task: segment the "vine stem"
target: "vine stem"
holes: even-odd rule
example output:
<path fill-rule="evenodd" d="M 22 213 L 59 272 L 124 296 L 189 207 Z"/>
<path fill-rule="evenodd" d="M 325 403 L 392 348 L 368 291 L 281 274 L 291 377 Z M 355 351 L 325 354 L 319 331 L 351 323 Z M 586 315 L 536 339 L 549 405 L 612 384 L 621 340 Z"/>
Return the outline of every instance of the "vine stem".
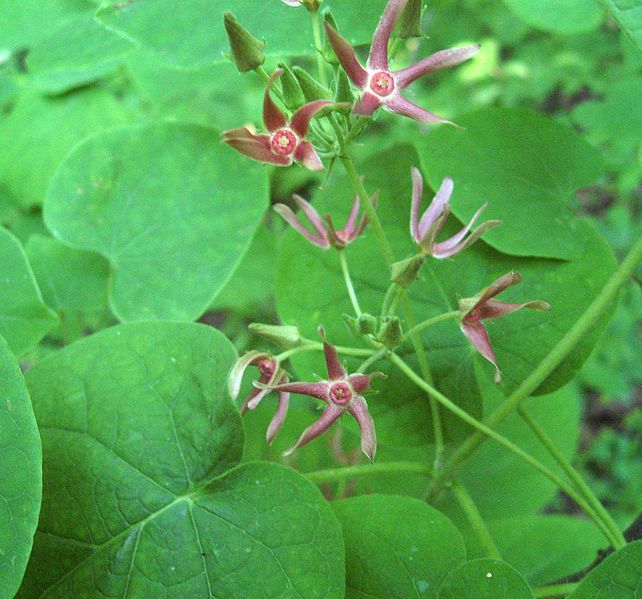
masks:
<path fill-rule="evenodd" d="M 334 468 L 315 471 L 304 474 L 307 478 L 316 484 L 339 481 L 349 478 L 359 476 L 379 474 L 402 473 L 413 473 L 431 476 L 431 468 L 422 464 L 410 462 L 383 462 L 374 464 L 355 465 L 338 468 Z"/>
<path fill-rule="evenodd" d="M 328 88 L 328 82 L 322 53 L 323 49 L 320 24 L 319 19 L 321 18 L 317 10 L 313 12 L 310 12 L 314 42 L 316 53 L 317 66 L 320 82 L 324 88 Z"/>
<path fill-rule="evenodd" d="M 418 324 L 411 329 L 406 333 L 406 337 L 418 333 L 426 328 L 443 321 L 451 319 L 458 318 L 461 313 L 457 310 L 453 311 L 450 311 L 440 315 L 423 321 Z"/>
<path fill-rule="evenodd" d="M 481 545 L 485 550 L 488 557 L 500 560 L 502 559 L 498 549 L 478 509 L 469 493 L 462 484 L 458 482 L 454 482 L 452 488 L 453 492 L 469 522 Z"/>
<path fill-rule="evenodd" d="M 339 260 L 345 284 L 355 313 L 358 319 L 362 314 L 362 313 L 352 280 L 348 265 L 345 251 L 342 250 L 338 252 L 339 256 Z"/>
<path fill-rule="evenodd" d="M 533 589 L 534 596 L 538 599 L 565 597 L 572 593 L 577 588 L 579 583 L 564 583 L 562 584 L 550 585 Z"/>
<path fill-rule="evenodd" d="M 323 344 L 318 342 L 310 341 L 307 343 L 285 351 L 274 357 L 281 362 L 298 353 L 308 351 L 323 351 Z M 376 350 L 372 349 L 357 348 L 344 346 L 335 346 L 335 348 L 339 354 L 357 357 L 372 357 L 375 353 Z"/>
<path fill-rule="evenodd" d="M 615 549 L 621 547 L 619 539 L 612 534 L 609 528 L 576 490 L 565 481 L 532 456 L 523 450 L 501 434 L 479 421 L 455 404 L 436 389 L 427 383 L 418 375 L 396 354 L 390 353 L 388 357 L 408 378 L 431 395 L 446 408 L 485 435 L 492 438 L 518 456 L 553 482 L 578 504 L 577 505 L 590 517 Z"/>
<path fill-rule="evenodd" d="M 613 536 L 618 538 L 621 546 L 626 545 L 626 541 L 622 533 L 613 519 L 579 473 L 566 459 L 542 427 L 527 411 L 522 405 L 518 409 L 518 413 L 546 449 L 562 469 L 570 480 L 582 494 L 592 508 L 602 519 L 612 532 Z"/>
<path fill-rule="evenodd" d="M 485 423 L 488 427 L 495 428 L 500 424 L 518 407 L 521 402 L 532 394 L 574 348 L 584 335 L 590 331 L 596 321 L 613 303 L 619 290 L 631 275 L 642 258 L 642 237 L 629 252 L 598 295 L 566 334 L 513 393 L 486 419 Z M 431 496 L 436 496 L 444 481 L 451 477 L 458 466 L 471 456 L 485 438 L 481 432 L 475 432 L 453 453 L 439 477 L 434 480 Z"/>

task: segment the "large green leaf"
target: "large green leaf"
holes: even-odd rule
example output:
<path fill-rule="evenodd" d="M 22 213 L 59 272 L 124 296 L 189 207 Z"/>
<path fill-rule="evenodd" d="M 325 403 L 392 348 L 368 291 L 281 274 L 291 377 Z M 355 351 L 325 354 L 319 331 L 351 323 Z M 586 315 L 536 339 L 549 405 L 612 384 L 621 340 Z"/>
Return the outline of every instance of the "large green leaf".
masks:
<path fill-rule="evenodd" d="M 226 378 L 236 353 L 221 333 L 200 324 L 157 322 L 120 325 L 90 336 L 42 360 L 26 374 L 43 442 L 44 468 L 43 507 L 33 552 L 20 597 L 48 596 L 55 597 L 151 597 L 160 593 L 165 597 L 341 597 L 344 583 L 343 552 L 340 529 L 329 506 L 312 484 L 293 471 L 274 464 L 252 463 L 234 467 L 241 461 L 243 433 L 238 411 L 226 394 Z"/>
<path fill-rule="evenodd" d="M 518 16 L 530 25 L 543 30 L 561 34 L 573 34 L 591 31 L 597 28 L 602 19 L 602 12 L 597 0 L 504 0 L 505 4 Z"/>
<path fill-rule="evenodd" d="M 393 597 L 410 597 L 437 598 L 439 587 L 449 573 L 465 561 L 465 551 L 462 538 L 453 524 L 442 514 L 425 503 L 412 498 L 388 495 L 369 495 L 331 503 L 342 527 L 346 546 L 346 570 L 347 598 L 375 597 L 385 599 Z"/>
<path fill-rule="evenodd" d="M 603 4 L 605 5 L 616 20 L 624 33 L 631 41 L 638 50 L 642 52 L 642 6 L 638 0 L 602 0 Z"/>
<path fill-rule="evenodd" d="M 626 546 L 610 556 L 587 574 L 575 591 L 570 595 L 568 599 L 635 599 L 642 594 L 642 541 L 637 541 Z"/>
<path fill-rule="evenodd" d="M 89 134 L 124 123 L 131 118 L 129 110 L 110 93 L 101 89 L 90 87 L 76 92 L 53 98 L 45 98 L 31 91 L 25 91 L 18 99 L 12 110 L 0 120 L 0 184 L 5 186 L 14 203 L 25 208 L 42 204 L 51 178 L 59 164 L 72 148 Z"/>
<path fill-rule="evenodd" d="M 25 254 L 18 240 L 4 228 L 0 227 L 0 262 L 2 266 L 2 276 L 0 280 L 0 332 L 15 353 L 20 354 L 35 345 L 57 322 L 56 316 L 45 304 Z"/>
<path fill-rule="evenodd" d="M 48 193 L 45 208 L 45 222 L 55 236 L 77 247 L 98 252 L 109 260 L 113 271 L 113 284 L 110 290 L 110 305 L 121 321 L 157 318 L 192 320 L 199 316 L 226 282 L 248 245 L 264 210 L 267 197 L 267 174 L 264 168 L 221 144 L 216 130 L 202 126 L 178 124 L 159 124 L 117 129 L 91 138 L 76 148 L 58 169 Z"/>
<path fill-rule="evenodd" d="M 6 342 L 0 336 L 0 470 L 3 474 L 0 478 L 0 597 L 12 597 L 19 587 L 29 556 L 38 520 L 42 490 L 41 457 L 41 444 L 28 392 L 18 364 Z"/>
<path fill-rule="evenodd" d="M 507 254 L 571 259 L 579 257 L 583 246 L 577 243 L 578 225 L 568 207 L 573 193 L 579 188 L 594 183 L 602 173 L 603 167 L 600 155 L 570 128 L 534 112 L 510 109 L 488 108 L 455 119 L 465 130 L 443 127 L 416 142 L 422 164 L 432 187 L 436 189 L 446 175 L 454 179 L 453 213 L 466 222 L 485 201 L 489 206 L 482 217 L 502 220 L 502 225 L 487 233 L 484 238 L 490 245 Z"/>
<path fill-rule="evenodd" d="M 107 6 L 98 11 L 98 17 L 106 27 L 139 45 L 158 53 L 161 58 L 171 64 L 181 67 L 198 67 L 225 60 L 225 54 L 229 53 L 229 44 L 223 24 L 223 13 L 229 9 L 235 14 L 241 24 L 256 37 L 267 42 L 266 53 L 276 56 L 314 54 L 309 14 L 303 7 L 295 8 L 287 6 L 279 0 L 237 0 L 233 3 L 223 0 L 185 0 L 177 4 L 174 0 L 151 0 L 144 2 L 110 2 L 111 6 Z M 330 8 L 344 34 L 351 43 L 365 43 L 369 41 L 385 4 L 384 0 L 371 0 L 367 11 L 363 11 L 363 4 L 356 0 L 329 0 L 323 4 Z"/>
<path fill-rule="evenodd" d="M 525 282 L 501 295 L 508 302 L 543 298 L 554 306 L 550 313 L 523 311 L 493 322 L 488 327 L 503 374 L 502 391 L 511 392 L 559 341 L 601 289 L 616 266 L 609 248 L 586 222 L 575 221 L 572 227 L 576 258 L 569 261 L 506 256 L 480 242 L 453 259 L 445 261 L 430 260 L 424 266 L 421 279 L 413 287 L 410 294 L 417 322 L 456 308 L 458 298 L 472 296 L 499 276 L 513 269 L 520 271 Z M 277 306 L 283 322 L 297 325 L 306 336 L 313 338 L 318 324 L 326 326 L 329 339 L 336 344 L 347 345 L 359 343 L 345 328 L 341 315 L 352 311 L 340 272 L 336 251 L 324 251 L 308 243 L 296 233 L 289 232 L 280 249 L 277 277 Z M 407 257 L 412 251 L 407 222 L 410 200 L 410 166 L 418 163 L 416 152 L 407 146 L 396 146 L 364 160 L 362 168 L 368 189 L 381 191 L 378 212 L 398 258 Z M 435 382 L 444 393 L 472 413 L 481 415 L 481 395 L 474 365 L 479 360 L 484 370 L 490 373 L 491 367 L 477 356 L 453 320 L 427 329 L 423 336 Z M 413 445 L 426 441 L 427 421 L 427 399 L 400 376 L 384 381 L 376 380 L 375 387 L 382 392 L 371 399 L 370 406 L 385 435 L 381 441 Z M 387 271 L 372 231 L 366 229 L 366 235 L 347 248 L 347 255 L 363 310 L 378 315 L 389 282 Z M 552 391 L 569 381 L 587 357 L 609 318 L 608 313 L 539 389 L 540 394 Z M 345 178 L 338 173 L 314 199 L 320 213 L 331 212 L 340 224 L 348 211 L 353 194 Z M 324 371 L 319 356 L 295 356 L 298 375 L 307 377 Z M 462 434 L 461 426 L 455 419 L 447 419 L 446 427 L 450 435 Z M 546 225 L 542 224 L 539 235 L 546 236 Z M 405 345 L 401 352 L 411 351 Z"/>
<path fill-rule="evenodd" d="M 450 573 L 439 592 L 439 599 L 462 599 L 466 598 L 483 599 L 532 599 L 534 594 L 521 574 L 505 562 L 499 560 L 486 558 L 469 561 Z"/>

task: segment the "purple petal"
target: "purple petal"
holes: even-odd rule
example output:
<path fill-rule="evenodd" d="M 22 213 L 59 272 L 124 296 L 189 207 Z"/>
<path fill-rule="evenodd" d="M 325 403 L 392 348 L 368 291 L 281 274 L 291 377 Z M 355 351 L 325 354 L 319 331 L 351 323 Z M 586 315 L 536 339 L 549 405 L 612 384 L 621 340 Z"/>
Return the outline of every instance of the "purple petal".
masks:
<path fill-rule="evenodd" d="M 480 215 L 487 206 L 485 202 L 476 212 L 467 225 L 456 234 L 443 242 L 436 244 L 442 251 L 447 251 L 451 249 L 461 242 L 472 227 Z"/>
<path fill-rule="evenodd" d="M 357 115 L 366 116 L 371 116 L 382 104 L 381 99 L 375 95 L 365 91 L 360 98 L 355 101 L 353 108 L 353 113 Z"/>
<path fill-rule="evenodd" d="M 343 409 L 331 403 L 325 408 L 321 417 L 306 429 L 300 437 L 295 446 L 283 453 L 283 456 L 287 456 L 300 447 L 308 443 L 323 433 L 344 413 Z"/>
<path fill-rule="evenodd" d="M 494 319 L 519 310 L 523 308 L 527 308 L 542 311 L 548 311 L 552 308 L 548 303 L 540 300 L 536 300 L 523 303 L 509 303 L 493 299 L 489 299 L 479 308 L 479 317 L 482 319 Z"/>
<path fill-rule="evenodd" d="M 413 119 L 421 122 L 432 123 L 446 123 L 458 127 L 455 123 L 431 113 L 409 101 L 400 95 L 398 95 L 384 104 L 384 109 Z"/>
<path fill-rule="evenodd" d="M 475 55 L 480 50 L 480 45 L 476 44 L 471 46 L 442 50 L 427 57 L 417 63 L 395 73 L 395 81 L 401 90 L 417 79 L 429 73 L 460 64 Z"/>
<path fill-rule="evenodd" d="M 357 230 L 356 226 L 356 222 L 360 208 L 360 199 L 358 195 L 355 195 L 352 207 L 345 225 L 342 229 L 338 231 L 340 238 L 351 242 L 354 237 Z"/>
<path fill-rule="evenodd" d="M 277 409 L 269 425 L 266 433 L 266 437 L 268 444 L 271 444 L 276 435 L 279 431 L 284 421 L 287 414 L 289 403 L 289 393 L 284 392 L 280 392 Z"/>
<path fill-rule="evenodd" d="M 222 140 L 236 150 L 249 157 L 260 162 L 268 163 L 280 166 L 288 166 L 292 164 L 292 157 L 284 155 L 276 155 L 270 148 L 270 138 L 266 135 L 255 136 L 255 139 L 234 138 Z"/>
<path fill-rule="evenodd" d="M 388 45 L 389 39 L 395 24 L 406 5 L 409 0 L 389 0 L 389 1 L 383 13 L 375 30 L 368 60 L 368 68 L 376 70 L 388 70 Z"/>
<path fill-rule="evenodd" d="M 268 387 L 259 382 L 254 382 L 255 387 L 262 389 L 265 389 L 307 395 L 308 395 L 327 402 L 329 386 L 328 381 L 315 382 L 317 383 L 305 382 L 297 382 L 281 383 Z"/>
<path fill-rule="evenodd" d="M 454 188 L 453 180 L 447 176 L 442 182 L 440 187 L 435 195 L 428 208 L 424 213 L 418 226 L 418 234 L 419 240 L 423 240 L 430 231 L 436 234 L 436 224 L 440 216 L 444 213 L 449 213 L 449 209 L 448 204 Z"/>
<path fill-rule="evenodd" d="M 420 242 L 421 238 L 418 227 L 418 219 L 420 204 L 423 193 L 423 180 L 421 174 L 417 168 L 413 167 L 411 169 L 412 187 L 411 212 L 410 219 L 410 231 L 411 237 L 416 243 Z"/>
<path fill-rule="evenodd" d="M 501 380 L 501 374 L 498 367 L 495 355 L 493 350 L 486 330 L 481 322 L 470 323 L 465 321 L 461 322 L 460 327 L 463 333 L 468 339 L 480 354 L 494 365 L 496 370 L 495 377 L 495 383 L 498 384 Z"/>
<path fill-rule="evenodd" d="M 459 253 L 476 242 L 486 231 L 499 225 L 502 221 L 497 220 L 487 221 L 478 227 L 464 240 L 453 244 L 453 240 L 466 232 L 467 228 L 464 229 L 450 239 L 442 243 L 437 243 L 433 245 L 433 256 L 437 258 L 446 258 L 451 257 Z M 473 217 L 475 218 L 480 211 Z"/>
<path fill-rule="evenodd" d="M 302 138 L 307 134 L 310 121 L 312 118 L 318 111 L 327 106 L 333 104 L 333 102 L 325 100 L 320 100 L 308 103 L 300 107 L 294 114 L 290 122 L 290 128 Z"/>
<path fill-rule="evenodd" d="M 242 381 L 246 368 L 251 365 L 256 365 L 262 360 L 266 358 L 270 358 L 269 354 L 252 350 L 243 355 L 235 362 L 228 376 L 228 391 L 232 399 L 236 399 L 240 391 Z"/>
<path fill-rule="evenodd" d="M 324 167 L 322 162 L 316 151 L 311 143 L 305 140 L 299 142 L 293 157 L 305 167 L 312 171 L 322 171 Z"/>
<path fill-rule="evenodd" d="M 475 307 L 482 305 L 489 299 L 497 295 L 511 286 L 521 283 L 521 276 L 517 271 L 512 271 L 496 279 L 490 286 L 489 286 L 476 295 L 474 299 L 476 299 Z"/>
<path fill-rule="evenodd" d="M 327 342 L 324 329 L 321 326 L 317 329 L 322 339 L 325 358 L 329 379 L 331 381 L 343 379 L 347 378 L 347 373 L 341 362 L 334 346 Z"/>
<path fill-rule="evenodd" d="M 238 128 L 222 132 L 222 136 L 224 137 L 224 140 L 235 139 L 255 139 L 258 137 L 256 133 L 247 127 Z"/>
<path fill-rule="evenodd" d="M 326 22 L 324 23 L 327 36 L 342 67 L 354 85 L 362 89 L 367 85 L 368 73 L 360 64 L 356 57 L 354 50 L 350 44 Z"/>
<path fill-rule="evenodd" d="M 316 246 L 326 249 L 331 246 L 327 238 L 327 234 L 324 230 L 322 235 L 315 235 L 306 228 L 299 220 L 293 211 L 286 205 L 279 203 L 274 205 L 274 209 L 293 228 L 308 240 Z"/>
<path fill-rule="evenodd" d="M 277 380 L 282 381 L 283 379 L 283 373 L 277 364 L 267 382 L 262 375 L 259 382 L 253 382 L 254 387 L 258 389 L 260 392 L 247 399 L 247 409 L 254 410 L 260 402 L 272 389 L 274 384 Z"/>
<path fill-rule="evenodd" d="M 325 235 L 325 229 L 323 221 L 318 213 L 310 203 L 297 194 L 293 194 L 293 198 L 299 208 L 303 212 L 320 235 Z"/>
<path fill-rule="evenodd" d="M 376 376 L 384 378 L 387 376 L 383 373 L 379 372 L 374 372 L 370 374 L 365 374 L 357 373 L 350 375 L 347 379 L 350 384 L 352 388 L 356 393 L 360 394 L 364 391 L 370 387 L 372 378 Z"/>
<path fill-rule="evenodd" d="M 259 389 L 255 387 L 253 387 L 248 395 L 243 402 L 240 408 L 240 414 L 243 415 L 248 411 L 250 402 L 256 398 L 257 396 L 261 394 L 261 397 L 265 395 L 265 391 L 263 389 Z"/>
<path fill-rule="evenodd" d="M 348 411 L 357 421 L 359 425 L 361 434 L 361 449 L 371 462 L 374 461 L 377 445 L 375 428 L 374 423 L 368 409 L 367 404 L 364 398 L 360 396 L 355 396 L 348 407 Z"/>
<path fill-rule="evenodd" d="M 276 79 L 283 73 L 282 69 L 276 69 L 270 77 L 267 83 L 264 96 L 263 115 L 264 124 L 269 132 L 273 132 L 287 125 L 287 120 L 284 114 L 276 105 L 271 98 L 270 93 L 271 87 Z"/>

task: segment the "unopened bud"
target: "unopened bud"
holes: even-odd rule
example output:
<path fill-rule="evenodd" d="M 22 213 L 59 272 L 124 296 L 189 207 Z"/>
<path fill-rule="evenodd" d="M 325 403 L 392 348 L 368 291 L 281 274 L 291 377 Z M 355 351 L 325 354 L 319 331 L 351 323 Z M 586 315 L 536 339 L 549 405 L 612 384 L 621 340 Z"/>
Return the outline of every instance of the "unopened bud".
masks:
<path fill-rule="evenodd" d="M 347 103 L 352 105 L 354 98 L 349 78 L 343 69 L 339 69 L 337 75 L 336 83 L 335 100 L 338 103 Z"/>
<path fill-rule="evenodd" d="M 400 320 L 396 317 L 388 317 L 383 322 L 378 335 L 378 340 L 389 349 L 394 349 L 403 342 L 403 332 Z"/>
<path fill-rule="evenodd" d="M 295 111 L 304 104 L 306 100 L 300 85 L 290 68 L 285 63 L 279 63 L 279 67 L 283 72 L 281 76 L 281 81 L 283 97 L 283 102 L 288 109 Z"/>
<path fill-rule="evenodd" d="M 277 344 L 286 349 L 292 348 L 301 344 L 302 338 L 298 328 L 294 326 L 282 325 L 272 325 L 260 323 L 251 323 L 248 328 L 251 331 Z"/>
<path fill-rule="evenodd" d="M 421 26 L 422 14 L 423 0 L 409 0 L 400 17 L 398 29 L 398 33 L 401 38 L 418 37 L 422 35 L 422 30 Z"/>
<path fill-rule="evenodd" d="M 318 82 L 306 71 L 300 67 L 293 67 L 293 72 L 300 85 L 307 102 L 310 102 L 322 99 L 330 99 L 332 96 L 330 91 Z"/>
<path fill-rule="evenodd" d="M 322 54 L 325 61 L 331 64 L 335 65 L 339 65 L 339 62 L 327 36 L 326 37 L 324 43 Z M 339 29 L 335 20 L 332 14 L 327 10 L 323 16 L 324 21 L 328 23 L 335 31 L 339 32 Z"/>
<path fill-rule="evenodd" d="M 224 23 L 230 45 L 231 55 L 231 59 L 237 68 L 241 73 L 254 70 L 263 64 L 265 60 L 263 51 L 266 45 L 263 41 L 257 39 L 237 21 L 236 17 L 231 12 L 224 12 Z"/>
<path fill-rule="evenodd" d="M 426 259 L 425 254 L 418 254 L 407 259 L 394 263 L 391 267 L 391 280 L 395 283 L 404 288 L 409 288 L 417 278 L 418 274 Z"/>
<path fill-rule="evenodd" d="M 363 313 L 357 320 L 356 324 L 359 331 L 361 335 L 373 334 L 376 332 L 377 322 L 377 318 L 372 315 L 367 313 Z"/>

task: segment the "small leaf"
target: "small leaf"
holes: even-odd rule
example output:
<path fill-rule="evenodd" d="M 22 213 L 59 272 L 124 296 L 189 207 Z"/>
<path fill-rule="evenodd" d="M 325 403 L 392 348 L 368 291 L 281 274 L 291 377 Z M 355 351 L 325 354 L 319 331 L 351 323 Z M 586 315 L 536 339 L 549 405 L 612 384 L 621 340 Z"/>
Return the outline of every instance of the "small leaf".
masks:
<path fill-rule="evenodd" d="M 0 473 L 0 569 L 0 597 L 13 597 L 20 584 L 28 561 L 38 520 L 42 488 L 42 476 L 41 443 L 27 388 L 18 364 L 6 342 L 0 336 Z"/>
<path fill-rule="evenodd" d="M 624 547 L 607 558 L 588 573 L 568 599 L 636 599 L 642 593 L 642 541 L 636 541 Z"/>
<path fill-rule="evenodd" d="M 513 599 L 532 599 L 534 595 L 528 584 L 522 575 L 508 564 L 500 560 L 486 558 L 469 561 L 450 573 L 439 592 L 439 599 L 461 599 L 465 598 L 486 599 L 496 599 L 500 598 Z"/>
<path fill-rule="evenodd" d="M 0 334 L 4 337 L 11 348 L 18 355 L 36 345 L 43 336 L 56 325 L 57 317 L 45 304 L 26 256 L 18 240 L 4 228 L 0 227 L 0 262 L 3 266 L 0 281 Z"/>
<path fill-rule="evenodd" d="M 375 597 L 386 599 L 393 597 L 408 597 L 437 598 L 439 587 L 448 574 L 465 561 L 465 550 L 461 536 L 453 524 L 442 514 L 424 502 L 412 498 L 389 495 L 368 495 L 331 503 L 342 527 L 346 546 L 346 598 Z"/>
<path fill-rule="evenodd" d="M 221 144 L 216 130 L 203 126 L 167 123 L 117 129 L 88 139 L 71 153 L 59 168 L 49 190 L 44 211 L 46 224 L 55 236 L 67 243 L 102 254 L 109 260 L 114 278 L 109 297 L 111 308 L 122 321 L 161 318 L 193 320 L 200 316 L 230 276 L 247 248 L 267 203 L 267 170 Z"/>

